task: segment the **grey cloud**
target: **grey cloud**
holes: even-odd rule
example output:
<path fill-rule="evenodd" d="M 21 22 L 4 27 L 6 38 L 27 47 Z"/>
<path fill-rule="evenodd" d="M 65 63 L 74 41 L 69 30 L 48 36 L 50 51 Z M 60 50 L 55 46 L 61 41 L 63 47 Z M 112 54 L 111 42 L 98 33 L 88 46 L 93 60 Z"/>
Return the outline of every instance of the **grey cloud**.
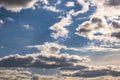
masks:
<path fill-rule="evenodd" d="M 82 32 L 89 32 L 92 31 L 84 28 L 82 28 L 78 31 L 81 33 Z"/>
<path fill-rule="evenodd" d="M 116 38 L 120 39 L 120 32 L 115 32 L 111 34 L 112 37 L 116 37 Z"/>
<path fill-rule="evenodd" d="M 80 70 L 88 69 L 88 66 L 86 65 L 72 65 L 74 66 L 70 66 L 61 68 L 61 70 L 67 70 L 71 71 Z"/>
<path fill-rule="evenodd" d="M 120 6 L 120 0 L 107 0 L 106 3 L 107 5 L 112 6 Z"/>
<path fill-rule="evenodd" d="M 103 21 L 101 19 L 94 17 L 96 18 L 92 18 L 91 22 L 94 23 L 101 23 Z"/>
<path fill-rule="evenodd" d="M 30 8 L 38 1 L 36 0 L 0 0 L 0 6 L 6 8 L 4 9 L 10 10 L 15 12 L 19 11 L 23 9 Z"/>
<path fill-rule="evenodd" d="M 23 56 L 21 55 L 14 55 L 6 56 L 2 58 L 0 58 L 0 67 L 32 67 L 47 68 L 45 69 L 50 68 L 59 68 L 71 66 L 75 64 L 76 63 L 80 63 L 85 61 L 85 62 L 89 60 L 89 59 L 85 57 L 81 57 L 76 55 L 62 54 L 44 54 L 46 55 L 42 54 L 31 54 Z"/>
<path fill-rule="evenodd" d="M 113 21 L 112 24 L 113 28 L 117 28 L 116 29 L 120 28 L 120 24 L 117 22 Z"/>
<path fill-rule="evenodd" d="M 94 77 L 107 76 L 111 75 L 112 76 L 120 76 L 120 72 L 118 71 L 116 71 L 108 69 L 103 69 L 99 70 L 89 70 L 79 71 L 72 74 L 71 75 L 67 74 L 62 74 L 65 76 L 79 77 Z"/>

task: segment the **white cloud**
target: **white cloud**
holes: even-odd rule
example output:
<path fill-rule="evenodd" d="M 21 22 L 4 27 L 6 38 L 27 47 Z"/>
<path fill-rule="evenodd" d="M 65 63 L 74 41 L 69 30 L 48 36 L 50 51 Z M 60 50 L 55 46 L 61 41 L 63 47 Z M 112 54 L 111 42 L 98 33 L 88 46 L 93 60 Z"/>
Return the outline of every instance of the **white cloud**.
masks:
<path fill-rule="evenodd" d="M 4 22 L 3 20 L 0 20 L 0 25 L 5 23 Z"/>
<path fill-rule="evenodd" d="M 47 43 L 45 43 L 42 45 L 28 46 L 28 48 L 36 48 L 42 52 L 40 53 L 46 54 L 50 53 L 51 54 L 56 54 L 60 53 L 60 51 L 61 49 L 66 47 L 67 46 L 60 45 L 56 43 L 52 42 L 54 43 L 45 42 Z"/>
<path fill-rule="evenodd" d="M 32 8 L 33 6 L 37 1 L 38 0 L 23 0 L 17 1 L 19 0 L 10 0 L 12 1 L 6 0 L 0 0 L 0 7 L 2 7 L 6 9 L 14 12 L 18 12 L 22 10 L 23 9 Z"/>
<path fill-rule="evenodd" d="M 102 18 L 96 17 L 94 17 L 89 20 L 91 21 L 82 22 L 84 23 L 80 24 L 76 30 L 77 30 L 77 33 L 76 34 L 87 38 L 91 40 L 97 40 L 104 41 L 119 42 L 119 39 L 120 35 L 119 37 L 120 28 L 119 30 L 120 24 L 120 22 L 119 21 L 115 21 L 115 20 L 112 22 L 108 24 L 106 21 L 106 19 L 101 17 Z"/>
<path fill-rule="evenodd" d="M 49 28 L 49 29 L 55 31 L 53 32 L 52 32 L 51 36 L 56 39 L 60 37 L 68 37 L 68 35 L 69 31 L 65 28 L 68 26 L 72 23 L 72 19 L 70 14 L 67 14 L 67 16 L 62 18 L 58 23 L 56 23 Z"/>
<path fill-rule="evenodd" d="M 74 7 L 75 6 L 74 2 L 70 1 L 72 2 L 68 1 L 66 4 L 66 7 Z"/>
<path fill-rule="evenodd" d="M 24 27 L 24 28 L 28 30 L 33 30 L 33 28 L 28 24 L 26 24 L 22 26 Z"/>
<path fill-rule="evenodd" d="M 61 12 L 61 10 L 57 9 L 55 8 L 57 7 L 51 6 L 43 6 L 43 9 L 48 10 L 54 12 Z"/>

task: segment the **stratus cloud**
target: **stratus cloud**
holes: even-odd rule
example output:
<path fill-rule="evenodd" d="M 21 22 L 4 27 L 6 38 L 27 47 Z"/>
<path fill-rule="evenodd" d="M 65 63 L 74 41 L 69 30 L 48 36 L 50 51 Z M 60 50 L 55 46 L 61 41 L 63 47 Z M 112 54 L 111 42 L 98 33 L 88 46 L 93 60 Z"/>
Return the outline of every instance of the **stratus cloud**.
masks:
<path fill-rule="evenodd" d="M 115 42 L 119 41 L 120 35 L 119 36 L 120 28 L 119 30 L 120 24 L 120 22 L 119 21 L 115 21 L 115 20 L 108 24 L 107 23 L 105 19 L 104 18 L 94 17 L 89 20 L 91 21 L 87 21 L 78 26 L 77 30 L 76 28 L 77 32 L 76 34 L 80 35 L 81 36 L 85 37 L 91 40 L 99 40 L 103 41 L 101 40 L 105 41 L 103 40 L 110 41 L 114 41 L 112 42 L 117 41 Z"/>
<path fill-rule="evenodd" d="M 6 9 L 14 12 L 18 12 L 22 10 L 23 9 L 32 8 L 33 6 L 37 1 L 38 0 L 0 0 L 0 7 L 2 7 Z"/>

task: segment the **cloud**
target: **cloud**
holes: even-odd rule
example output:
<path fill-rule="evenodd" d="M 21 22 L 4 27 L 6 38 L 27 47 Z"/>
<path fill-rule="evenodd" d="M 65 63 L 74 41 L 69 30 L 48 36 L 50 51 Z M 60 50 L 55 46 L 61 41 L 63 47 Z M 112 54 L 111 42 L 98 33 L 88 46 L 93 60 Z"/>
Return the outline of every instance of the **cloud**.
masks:
<path fill-rule="evenodd" d="M 92 80 L 90 79 L 95 80 L 107 80 L 105 79 L 114 80 L 118 80 L 120 77 L 113 77 L 109 75 L 109 76 L 94 77 L 89 77 L 91 78 L 87 77 L 76 77 L 64 76 L 50 75 L 44 75 L 33 73 L 29 70 L 21 68 L 21 69 L 16 68 L 12 68 L 10 69 L 6 68 L 4 69 L 0 69 L 0 74 L 1 72 L 0 79 L 3 80 L 9 80 L 7 79 L 12 80 L 19 80 L 17 79 L 24 80 L 44 80 L 42 79 L 47 80 L 51 80 L 49 79 L 56 80 Z"/>
<path fill-rule="evenodd" d="M 92 0 L 91 3 L 97 7 L 96 11 L 95 12 L 92 16 L 96 17 L 99 16 L 103 16 L 101 17 L 105 16 L 115 18 L 117 16 L 119 16 L 120 2 L 119 0 L 114 0 L 116 1 L 112 0 L 99 0 L 95 1 L 97 0 Z M 112 14 L 111 12 L 112 10 Z"/>
<path fill-rule="evenodd" d="M 5 23 L 4 22 L 3 20 L 0 20 L 0 25 Z"/>
<path fill-rule="evenodd" d="M 24 28 L 28 30 L 33 30 L 33 28 L 28 24 L 26 24 L 22 26 L 24 27 Z"/>
<path fill-rule="evenodd" d="M 74 2 L 70 1 L 72 2 L 67 2 L 66 7 L 74 7 L 75 6 Z"/>
<path fill-rule="evenodd" d="M 46 42 L 42 45 L 37 45 L 31 46 L 27 46 L 27 48 L 35 48 L 39 50 L 40 50 L 41 53 L 46 54 L 50 53 L 51 54 L 59 54 L 61 49 L 67 48 L 66 47 L 66 46 L 58 44 L 59 43 L 51 42 Z"/>
<path fill-rule="evenodd" d="M 12 22 L 16 21 L 12 18 L 10 17 L 7 17 L 7 21 L 8 20 Z"/>
<path fill-rule="evenodd" d="M 10 0 L 12 1 L 6 0 L 0 0 L 0 7 L 2 7 L 6 9 L 14 12 L 18 12 L 22 10 L 23 9 L 32 8 L 33 6 L 37 1 L 38 0 L 18 0 L 20 1 L 16 0 Z"/>
<path fill-rule="evenodd" d="M 52 31 L 51 37 L 55 38 L 56 39 L 61 38 L 59 37 L 64 37 L 62 38 L 67 37 L 68 37 L 68 35 L 69 31 L 65 28 L 68 26 L 71 24 L 72 24 L 72 19 L 70 14 L 67 14 L 67 16 L 62 18 L 58 23 L 56 23 L 49 28 L 49 29 L 54 31 L 53 33 Z"/>
<path fill-rule="evenodd" d="M 0 79 L 3 80 L 19 80 L 17 79 L 24 80 L 31 80 L 32 78 L 32 73 L 30 71 L 23 69 L 16 69 L 18 68 L 8 69 L 5 68 L 1 69 L 0 67 Z"/>
<path fill-rule="evenodd" d="M 54 12 L 58 12 L 57 13 L 62 11 L 53 6 L 44 6 L 43 9 Z"/>
<path fill-rule="evenodd" d="M 89 20 L 91 21 L 87 21 L 79 25 L 77 29 L 76 28 L 77 32 L 76 34 L 82 36 L 91 40 L 97 40 L 106 41 L 104 40 L 114 42 L 118 42 L 119 38 L 119 36 L 120 28 L 119 30 L 120 22 L 118 21 L 114 21 L 108 24 L 104 18 L 102 18 L 94 17 Z"/>
<path fill-rule="evenodd" d="M 51 68 L 58 68 L 67 67 L 73 65 L 77 63 L 80 63 L 85 62 L 89 60 L 87 57 L 81 57 L 76 55 L 62 54 L 45 54 L 35 53 L 37 54 L 33 54 L 23 55 L 25 56 L 17 54 L 15 55 L 11 55 L 0 58 L 0 67 L 36 67 L 48 69 Z"/>
<path fill-rule="evenodd" d="M 107 0 L 106 3 L 106 5 L 111 6 L 120 6 L 120 0 Z"/>
<path fill-rule="evenodd" d="M 83 71 L 79 71 L 71 75 L 71 76 L 76 77 L 94 77 L 105 76 L 109 76 L 109 75 L 117 77 L 118 76 L 120 76 L 120 72 L 118 71 L 114 71 L 107 69 L 100 69 L 102 70 L 97 70 Z"/>

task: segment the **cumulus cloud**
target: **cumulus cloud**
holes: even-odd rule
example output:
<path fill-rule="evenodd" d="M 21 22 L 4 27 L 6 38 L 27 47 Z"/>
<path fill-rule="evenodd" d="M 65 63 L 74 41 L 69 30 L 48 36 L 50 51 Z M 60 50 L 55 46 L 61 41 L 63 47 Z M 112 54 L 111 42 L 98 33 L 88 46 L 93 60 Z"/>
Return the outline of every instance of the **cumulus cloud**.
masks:
<path fill-rule="evenodd" d="M 67 2 L 66 7 L 74 7 L 75 6 L 74 2 L 70 1 L 72 2 Z"/>
<path fill-rule="evenodd" d="M 119 30 L 120 22 L 118 21 L 114 21 L 108 24 L 107 23 L 105 19 L 103 18 L 94 17 L 89 20 L 91 21 L 87 21 L 79 25 L 77 29 L 76 28 L 77 32 L 76 34 L 80 35 L 81 36 L 85 37 L 91 40 L 99 40 L 103 41 L 101 40 L 106 41 L 104 40 L 108 41 L 108 40 L 112 42 L 112 41 L 115 42 L 119 41 L 119 36 L 120 28 Z"/>
<path fill-rule="evenodd" d="M 66 46 L 58 44 L 58 43 L 53 42 L 49 43 L 51 42 L 47 42 L 42 45 L 37 45 L 31 46 L 27 46 L 27 48 L 35 48 L 41 51 L 41 53 L 46 54 L 50 53 L 51 54 L 59 54 L 61 49 L 64 48 L 66 48 Z"/>
<path fill-rule="evenodd" d="M 4 22 L 3 20 L 0 20 L 0 25 L 5 23 Z"/>
<path fill-rule="evenodd" d="M 28 30 L 33 30 L 33 28 L 28 24 L 26 24 L 22 26 L 24 27 L 24 28 Z"/>
<path fill-rule="evenodd" d="M 69 31 L 65 28 L 68 26 L 71 24 L 72 24 L 72 18 L 70 14 L 67 14 L 67 16 L 62 18 L 58 23 L 56 23 L 49 28 L 49 29 L 55 31 L 53 32 L 52 32 L 51 36 L 56 39 L 60 37 L 68 37 L 68 35 Z"/>
<path fill-rule="evenodd" d="M 14 12 L 18 12 L 22 10 L 23 9 L 32 8 L 33 6 L 37 1 L 38 0 L 10 0 L 12 1 L 6 0 L 0 0 L 0 7 L 2 7 L 6 9 Z"/>

